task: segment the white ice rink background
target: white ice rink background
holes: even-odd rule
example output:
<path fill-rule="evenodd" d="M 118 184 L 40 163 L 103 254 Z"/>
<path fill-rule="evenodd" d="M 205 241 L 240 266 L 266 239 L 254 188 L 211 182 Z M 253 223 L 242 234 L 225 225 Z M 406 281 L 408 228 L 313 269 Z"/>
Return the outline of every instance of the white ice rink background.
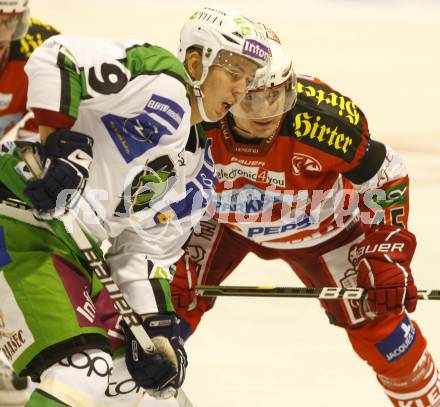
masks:
<path fill-rule="evenodd" d="M 291 51 L 297 72 L 313 74 L 353 99 L 366 112 L 372 136 L 391 145 L 405 157 L 410 171 L 411 199 L 410 229 L 418 236 L 418 247 L 413 264 L 413 269 L 419 288 L 440 288 L 439 188 L 440 182 L 440 44 L 440 0 L 270 0 L 266 1 L 246 0 L 204 2 L 200 1 L 98 0 L 31 0 L 32 15 L 56 26 L 65 33 L 105 37 L 138 38 L 176 51 L 180 26 L 199 5 L 217 4 L 235 8 L 253 19 L 262 21 L 274 29 Z M 329 325 L 317 301 L 301 299 L 266 299 L 220 298 L 215 308 L 206 315 L 196 334 L 188 341 L 189 369 L 184 387 L 196 407 L 373 407 L 390 406 L 369 367 L 354 354 L 343 331 Z M 245 285 L 300 285 L 299 281 L 282 261 L 264 262 L 250 255 L 225 283 Z M 420 323 L 436 361 L 440 364 L 440 302 L 420 302 L 413 317 Z M 144 407 L 176 406 L 174 402 L 157 403 L 145 402 Z"/>

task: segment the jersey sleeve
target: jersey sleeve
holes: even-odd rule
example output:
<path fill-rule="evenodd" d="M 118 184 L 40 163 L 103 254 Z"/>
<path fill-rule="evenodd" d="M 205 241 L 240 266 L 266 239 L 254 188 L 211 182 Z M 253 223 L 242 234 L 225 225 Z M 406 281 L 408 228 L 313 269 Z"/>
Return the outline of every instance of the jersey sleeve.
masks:
<path fill-rule="evenodd" d="M 189 235 L 180 235 L 173 224 L 159 226 L 147 231 L 138 231 L 127 229 L 111 241 L 112 245 L 108 252 L 106 257 L 116 283 L 135 312 L 142 314 L 161 312 L 170 312 L 174 311 L 171 299 L 169 282 L 173 277 L 175 270 L 175 264 L 183 252 L 181 248 Z"/>
<path fill-rule="evenodd" d="M 389 147 L 382 143 L 371 138 L 366 117 L 360 108 L 349 98 L 334 90 L 326 84 L 315 78 L 299 76 L 298 85 L 298 102 L 293 120 L 294 135 L 298 141 L 312 147 L 319 158 L 326 162 L 327 169 L 341 175 L 350 181 L 359 195 L 359 205 L 363 218 L 363 223 L 367 228 L 372 224 L 382 223 L 391 224 L 402 227 L 407 227 L 409 204 L 409 180 L 406 168 L 401 157 Z"/>
<path fill-rule="evenodd" d="M 74 119 L 78 117 L 79 108 L 83 83 L 79 68 L 77 66 L 75 59 L 64 46 L 57 42 L 57 37 L 52 37 L 41 46 L 34 51 L 25 67 L 25 70 L 29 80 L 28 100 L 27 105 L 28 109 L 41 109 L 60 113 L 68 116 Z"/>
<path fill-rule="evenodd" d="M 373 224 L 382 224 L 393 225 L 404 228 L 408 228 L 409 204 L 409 179 L 406 166 L 401 156 L 388 146 L 383 146 L 386 150 L 386 156 L 378 170 L 364 182 L 353 185 L 360 195 L 359 205 L 362 215 L 363 224 L 368 227 Z"/>
<path fill-rule="evenodd" d="M 298 87 L 298 102 L 294 110 L 293 127 L 296 140 L 313 148 L 319 157 L 323 158 L 328 163 L 327 169 L 342 174 L 351 181 L 357 184 L 363 183 L 373 176 L 379 169 L 385 157 L 385 149 L 384 145 L 371 139 L 367 119 L 361 109 L 348 97 L 333 89 L 328 85 L 316 78 L 299 76 Z"/>

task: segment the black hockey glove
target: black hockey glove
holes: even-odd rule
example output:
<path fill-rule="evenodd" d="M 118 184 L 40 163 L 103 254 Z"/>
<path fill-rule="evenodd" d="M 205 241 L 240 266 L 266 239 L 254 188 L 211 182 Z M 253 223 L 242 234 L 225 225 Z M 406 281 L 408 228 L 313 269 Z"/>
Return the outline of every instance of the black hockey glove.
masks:
<path fill-rule="evenodd" d="M 48 137 L 44 145 L 39 145 L 39 152 L 41 161 L 44 167 L 44 171 L 42 177 L 38 180 L 29 182 L 24 192 L 38 213 L 47 213 L 52 217 L 60 216 L 66 212 L 72 201 L 81 194 L 89 175 L 89 169 L 93 155 L 92 151 L 93 139 L 86 135 L 66 129 L 58 129 L 51 133 Z"/>
<path fill-rule="evenodd" d="M 157 352 L 153 354 L 145 354 L 142 349 L 127 326 L 123 323 L 127 343 L 126 360 L 127 367 L 136 384 L 146 389 L 149 394 L 155 398 L 164 399 L 172 397 L 176 394 L 176 389 L 180 387 L 184 381 L 187 364 L 187 356 L 183 345 L 183 341 L 180 337 L 179 332 L 179 327 L 180 321 L 173 312 L 168 314 L 155 314 L 148 317 L 144 320 L 142 324 L 145 330 L 155 345 Z"/>

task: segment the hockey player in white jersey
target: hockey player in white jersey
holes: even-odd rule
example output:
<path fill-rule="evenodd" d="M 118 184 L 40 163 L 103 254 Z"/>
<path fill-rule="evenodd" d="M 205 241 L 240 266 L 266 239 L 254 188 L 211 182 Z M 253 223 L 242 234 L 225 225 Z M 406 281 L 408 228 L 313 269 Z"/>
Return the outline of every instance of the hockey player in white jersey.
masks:
<path fill-rule="evenodd" d="M 49 40 L 33 54 L 26 67 L 29 80 L 28 107 L 34 112 L 42 142 L 34 145 L 34 153 L 44 166 L 43 176 L 37 180 L 30 174 L 20 155 L 24 146 L 11 143 L 2 145 L 0 160 L 1 203 L 0 208 L 0 294 L 5 328 L 10 334 L 0 336 L 0 346 L 18 373 L 41 382 L 26 406 L 61 406 L 134 405 L 145 388 L 157 398 L 172 396 L 184 381 L 187 358 L 179 333 L 179 321 L 174 312 L 169 287 L 184 242 L 203 212 L 215 182 L 214 170 L 207 142 L 197 128 L 189 129 L 203 120 L 218 121 L 244 96 L 257 71 L 268 63 L 269 55 L 264 30 L 236 12 L 206 7 L 194 13 L 182 29 L 179 50 L 181 61 L 162 48 L 142 42 L 56 36 Z M 62 216 L 67 210 L 76 214 L 96 247 L 106 239 L 112 243 L 106 257 L 113 277 L 133 310 L 143 317 L 143 326 L 159 351 L 153 356 L 134 351 L 135 340 L 128 329 L 125 363 L 119 359 L 113 366 L 111 354 L 123 353 L 124 340 L 118 315 L 109 297 L 86 264 L 83 253 L 73 247 L 65 230 L 54 229 L 52 219 Z M 133 392 L 124 390 L 131 379 Z M 123 375 L 126 364 L 131 376 Z"/>

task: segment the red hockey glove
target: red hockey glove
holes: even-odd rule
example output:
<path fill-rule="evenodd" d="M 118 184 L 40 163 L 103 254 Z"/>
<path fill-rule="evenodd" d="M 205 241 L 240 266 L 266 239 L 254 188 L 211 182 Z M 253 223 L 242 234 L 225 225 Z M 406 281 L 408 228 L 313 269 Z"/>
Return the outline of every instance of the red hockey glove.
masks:
<path fill-rule="evenodd" d="M 394 226 L 381 225 L 368 231 L 364 240 L 353 248 L 356 252 L 354 263 L 358 272 L 357 281 L 358 286 L 367 289 L 368 295 L 363 307 L 367 318 L 373 318 L 393 312 L 398 313 L 402 312 L 405 307 L 408 312 L 412 312 L 416 309 L 417 299 L 417 291 L 410 268 L 410 263 L 413 257 L 416 246 L 416 237 L 408 231 Z"/>

